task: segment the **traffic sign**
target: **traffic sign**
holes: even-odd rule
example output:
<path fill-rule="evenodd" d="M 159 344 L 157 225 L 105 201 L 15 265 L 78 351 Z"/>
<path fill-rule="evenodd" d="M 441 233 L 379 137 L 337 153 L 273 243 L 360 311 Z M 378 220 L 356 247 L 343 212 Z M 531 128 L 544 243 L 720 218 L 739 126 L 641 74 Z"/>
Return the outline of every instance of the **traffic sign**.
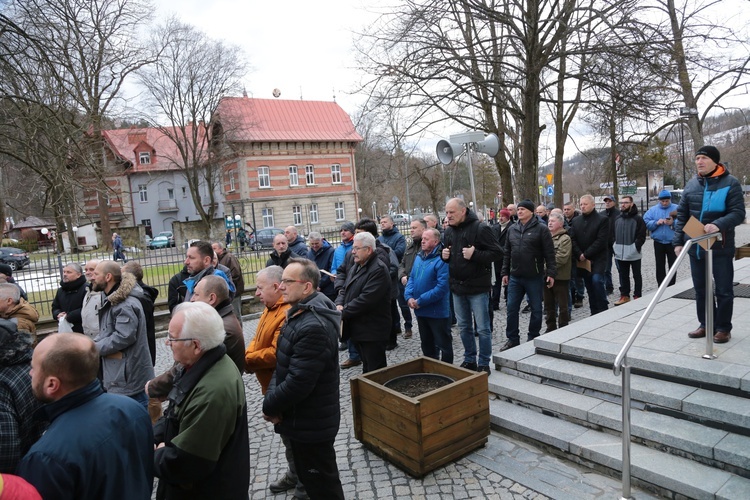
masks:
<path fill-rule="evenodd" d="M 551 197 L 552 196 L 554 195 L 554 185 L 551 185 L 547 187 L 547 196 Z"/>
<path fill-rule="evenodd" d="M 553 174 L 546 174 L 546 179 L 548 184 L 552 184 L 553 180 Z"/>
<path fill-rule="evenodd" d="M 620 194 L 625 195 L 635 195 L 637 192 L 637 187 L 635 186 L 626 186 L 620 188 Z"/>

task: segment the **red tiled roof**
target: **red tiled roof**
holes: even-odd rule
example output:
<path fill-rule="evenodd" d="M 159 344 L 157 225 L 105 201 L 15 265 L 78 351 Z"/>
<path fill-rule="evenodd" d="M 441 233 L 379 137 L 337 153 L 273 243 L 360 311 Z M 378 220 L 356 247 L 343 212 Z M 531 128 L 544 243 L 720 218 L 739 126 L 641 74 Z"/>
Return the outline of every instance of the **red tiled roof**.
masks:
<path fill-rule="evenodd" d="M 363 141 L 362 137 L 357 133 L 350 118 L 338 104 L 333 102 L 250 98 L 246 97 L 228 97 L 222 99 L 219 105 L 217 121 L 222 124 L 227 140 L 241 142 L 291 141 Z"/>
<path fill-rule="evenodd" d="M 102 132 L 116 154 L 132 164 L 131 172 L 138 172 L 164 170 L 174 170 L 179 168 L 182 162 L 176 143 L 159 128 L 138 128 L 107 130 Z M 155 152 L 151 159 L 151 164 L 141 165 L 137 158 L 136 151 L 145 151 L 150 149 L 143 146 L 148 145 Z M 186 135 L 192 133 L 190 124 L 186 129 Z"/>

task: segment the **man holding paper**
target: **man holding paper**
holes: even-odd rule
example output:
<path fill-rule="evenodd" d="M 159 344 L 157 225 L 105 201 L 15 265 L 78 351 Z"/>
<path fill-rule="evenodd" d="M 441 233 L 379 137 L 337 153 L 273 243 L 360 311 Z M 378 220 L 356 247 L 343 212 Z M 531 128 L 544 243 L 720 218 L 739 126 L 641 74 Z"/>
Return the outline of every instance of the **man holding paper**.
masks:
<path fill-rule="evenodd" d="M 714 343 L 727 343 L 731 337 L 733 306 L 733 261 L 735 253 L 735 228 L 745 220 L 745 211 L 742 188 L 737 178 L 730 175 L 726 167 L 720 163 L 720 153 L 715 146 L 704 146 L 695 153 L 697 176 L 691 179 L 685 187 L 678 210 L 673 243 L 676 255 L 681 253 L 684 243 L 692 237 L 700 236 L 700 225 L 704 234 L 720 232 L 722 236 L 722 241 L 712 240 L 713 262 L 713 276 L 715 284 L 714 330 Z M 697 245 L 690 249 L 691 274 L 696 295 L 696 309 L 700 326 L 687 335 L 691 338 L 701 338 L 706 336 L 705 321 L 705 268 L 706 262 L 704 249 Z M 699 231 L 691 231 L 690 227 L 695 225 L 697 219 Z"/>

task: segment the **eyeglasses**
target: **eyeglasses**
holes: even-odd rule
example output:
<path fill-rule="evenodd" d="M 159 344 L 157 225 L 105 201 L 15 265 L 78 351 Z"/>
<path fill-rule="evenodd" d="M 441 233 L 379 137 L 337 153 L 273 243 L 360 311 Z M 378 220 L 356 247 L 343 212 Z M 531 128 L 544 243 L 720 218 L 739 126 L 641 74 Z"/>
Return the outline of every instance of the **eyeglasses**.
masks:
<path fill-rule="evenodd" d="M 300 283 L 304 284 L 305 283 L 309 283 L 309 281 L 300 280 L 292 279 L 282 279 L 280 282 L 280 283 L 286 285 L 284 286 L 289 285 L 293 283 Z"/>
<path fill-rule="evenodd" d="M 170 345 L 175 342 L 190 341 L 196 340 L 193 338 L 177 338 L 171 337 L 168 333 L 166 341 L 166 345 Z"/>

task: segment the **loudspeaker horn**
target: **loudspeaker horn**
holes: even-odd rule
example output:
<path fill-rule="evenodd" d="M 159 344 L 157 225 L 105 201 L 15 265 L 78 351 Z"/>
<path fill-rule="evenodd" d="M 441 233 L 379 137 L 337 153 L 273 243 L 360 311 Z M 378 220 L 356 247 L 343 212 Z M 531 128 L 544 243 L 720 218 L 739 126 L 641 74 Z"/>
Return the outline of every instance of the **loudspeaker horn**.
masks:
<path fill-rule="evenodd" d="M 486 154 L 491 157 L 495 157 L 499 153 L 500 145 L 499 139 L 497 135 L 493 133 L 489 133 L 482 142 L 476 142 L 476 151 Z"/>
<path fill-rule="evenodd" d="M 450 164 L 453 160 L 453 158 L 461 153 L 463 149 L 463 145 L 461 144 L 452 143 L 448 141 L 443 139 L 438 142 L 436 150 L 437 156 L 439 160 L 442 164 L 446 165 Z"/>

